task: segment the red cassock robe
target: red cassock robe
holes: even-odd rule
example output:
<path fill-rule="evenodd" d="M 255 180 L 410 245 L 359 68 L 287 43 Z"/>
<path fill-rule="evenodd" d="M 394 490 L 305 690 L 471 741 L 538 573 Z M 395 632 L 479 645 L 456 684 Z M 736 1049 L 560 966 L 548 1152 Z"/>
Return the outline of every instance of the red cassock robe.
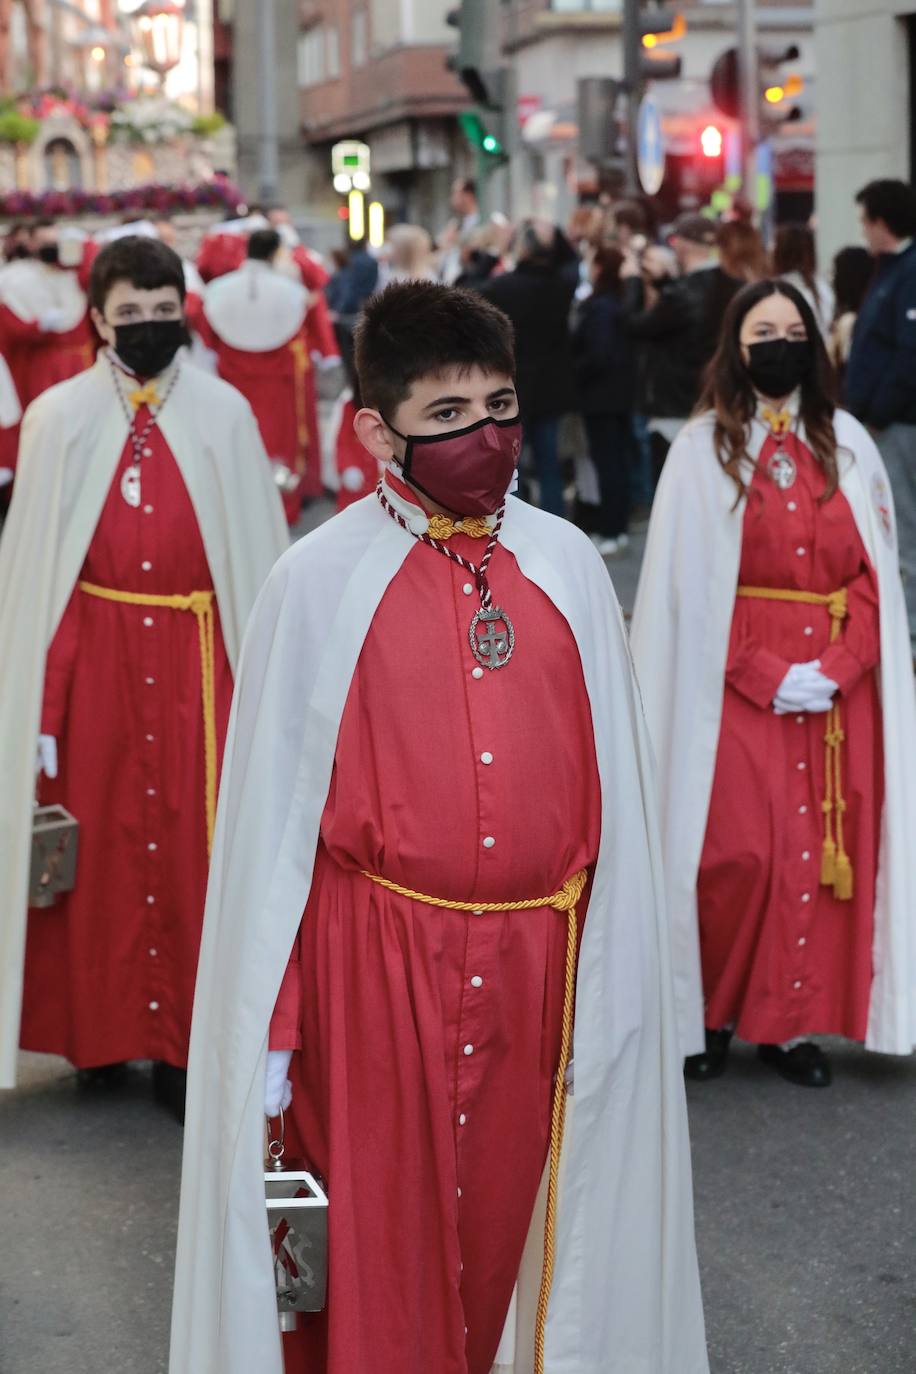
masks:
<path fill-rule="evenodd" d="M 377 460 L 367 451 L 355 434 L 353 424 L 357 409 L 354 401 L 350 398 L 342 405 L 335 445 L 335 458 L 339 484 L 336 502 L 338 511 L 373 492 L 378 482 L 379 468 Z"/>
<path fill-rule="evenodd" d="M 76 889 L 53 908 L 29 911 L 21 1041 L 22 1048 L 63 1055 L 80 1068 L 133 1059 L 159 1060 L 185 1066 L 208 869 L 200 650 L 196 617 L 189 612 L 109 603 L 76 588 L 49 649 L 41 729 L 59 740 L 59 778 L 42 784 L 42 800 L 61 800 L 81 823 Z M 142 506 L 132 509 L 121 496 L 121 475 L 134 456 L 126 444 L 79 579 L 121 591 L 171 595 L 214 587 L 196 518 L 181 474 L 158 428 L 152 428 L 141 468 Z M 222 758 L 232 691 L 232 678 L 215 607 L 215 693 L 218 760 Z M 145 406 L 137 413 L 140 428 L 149 416 Z"/>
<path fill-rule="evenodd" d="M 697 889 L 707 1027 L 736 1024 L 738 1036 L 754 1043 L 779 1043 L 808 1034 L 831 1033 L 864 1040 L 872 979 L 873 912 L 883 794 L 883 762 L 880 705 L 874 671 L 880 657 L 877 581 L 845 496 L 839 492 L 820 504 L 826 478 L 807 448 L 791 435 L 786 445 L 798 467 L 796 483 L 780 491 L 765 469 L 776 442 L 768 438 L 761 452 L 744 519 L 740 584 L 826 593 L 848 588 L 849 613 L 839 640 L 831 645 L 831 621 L 825 606 L 737 598 L 731 631 L 719 747 Z M 843 748 L 846 846 L 856 875 L 853 901 L 841 901 L 819 881 L 823 827 L 825 714 L 775 715 L 772 700 L 791 663 L 820 659 L 822 672 L 839 685 L 845 744 Z"/>
<path fill-rule="evenodd" d="M 287 522 L 294 524 L 301 511 L 306 475 L 311 467 L 318 467 L 320 484 L 320 461 L 317 451 L 317 429 L 310 426 L 308 390 L 310 381 L 314 385 L 305 324 L 293 337 L 279 347 L 262 351 L 244 350 L 230 346 L 213 330 L 202 309 L 194 311 L 192 323 L 205 345 L 216 353 L 219 375 L 245 395 L 254 412 L 265 448 L 271 460 L 282 462 L 302 479 L 294 491 L 281 491 Z M 317 410 L 313 423 L 317 426 Z"/>
<path fill-rule="evenodd" d="M 521 574 L 513 555 L 498 545 L 489 571 L 493 595 L 514 620 L 518 644 L 512 661 L 497 671 L 477 670 L 468 645 L 468 626 L 479 600 L 465 572 L 429 547 L 418 543 L 386 592 L 364 643 L 345 706 L 310 897 L 272 1022 L 271 1047 L 294 1047 L 292 1116 L 303 1150 L 330 1186 L 329 1306 L 306 1329 L 284 1339 L 287 1374 L 420 1374 L 489 1374 L 506 1317 L 546 1156 L 564 990 L 565 917 L 552 910 L 477 915 L 434 909 L 381 889 L 360 874 L 364 869 L 430 895 L 460 900 L 517 900 L 555 892 L 573 872 L 596 861 L 600 823 L 600 798 L 591 717 L 578 651 L 567 623 L 545 595 Z M 454 548 L 479 561 L 485 542 L 455 535 Z"/>
<path fill-rule="evenodd" d="M 292 254 L 303 284 L 313 295 L 305 326 L 307 344 L 312 359 L 337 359 L 341 355 L 323 290 L 329 279 L 329 274 L 320 262 L 301 244 L 294 249 Z M 303 483 L 302 496 L 313 497 L 320 493 L 322 485 L 319 440 L 320 435 L 317 385 L 315 373 L 312 369 L 306 381 L 306 406 L 309 434 L 316 436 L 312 456 L 307 466 Z"/>
<path fill-rule="evenodd" d="M 23 320 L 5 305 L 0 305 L 0 345 L 10 367 L 23 410 L 38 396 L 50 387 L 75 375 L 89 367 L 95 360 L 96 342 L 88 314 L 72 329 L 62 332 L 42 331 L 36 321 Z"/>

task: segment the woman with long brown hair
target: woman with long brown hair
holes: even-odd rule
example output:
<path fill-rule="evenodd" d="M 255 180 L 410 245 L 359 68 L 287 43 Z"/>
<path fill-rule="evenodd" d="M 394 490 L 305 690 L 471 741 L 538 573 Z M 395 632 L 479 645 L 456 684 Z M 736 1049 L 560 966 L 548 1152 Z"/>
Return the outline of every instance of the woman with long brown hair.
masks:
<path fill-rule="evenodd" d="M 815 316 L 800 292 L 783 281 L 765 280 L 743 288 L 730 305 L 700 407 L 671 450 L 657 494 L 634 616 L 632 643 L 658 764 L 675 973 L 688 1077 L 708 1081 L 724 1072 L 732 1034 L 757 1045 L 760 1058 L 788 1080 L 804 1086 L 826 1086 L 832 1077 L 828 1058 L 810 1036 L 833 1033 L 888 1053 L 909 1053 L 916 1042 L 916 933 L 911 900 L 916 887 L 916 779 L 916 704 L 889 483 L 877 450 L 864 428 L 832 402 L 832 374 Z"/>

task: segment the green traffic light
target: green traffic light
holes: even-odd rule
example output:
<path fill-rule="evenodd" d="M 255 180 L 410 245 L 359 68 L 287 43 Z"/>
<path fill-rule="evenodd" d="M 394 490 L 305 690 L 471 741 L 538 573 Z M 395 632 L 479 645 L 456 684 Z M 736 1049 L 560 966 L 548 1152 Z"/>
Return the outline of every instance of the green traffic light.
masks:
<path fill-rule="evenodd" d="M 489 153 L 497 153 L 500 149 L 500 145 L 497 139 L 491 135 L 486 135 L 482 142 L 483 150 Z"/>

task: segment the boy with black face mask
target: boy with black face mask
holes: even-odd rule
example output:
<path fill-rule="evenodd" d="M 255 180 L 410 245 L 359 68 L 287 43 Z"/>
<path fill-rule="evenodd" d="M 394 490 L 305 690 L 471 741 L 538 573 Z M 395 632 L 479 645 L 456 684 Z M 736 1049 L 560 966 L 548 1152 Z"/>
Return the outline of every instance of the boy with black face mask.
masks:
<path fill-rule="evenodd" d="M 622 621 L 601 556 L 577 528 L 509 495 L 521 441 L 512 330 L 506 315 L 474 293 L 423 281 L 392 285 L 367 303 L 356 337 L 357 435 L 384 472 L 377 489 L 299 543 L 272 573 L 249 627 L 226 762 L 195 1009 L 170 1373 L 285 1374 L 488 1374 L 494 1364 L 520 1371 L 613 1369 L 618 1350 L 643 1374 L 707 1374 L 693 1235 L 689 1151 L 656 851 L 651 772 Z M 329 1184 L 328 1308 L 281 1344 L 263 1194 L 264 1119 L 284 1109 L 288 1142 Z M 279 1274 L 289 1250 L 279 1229 L 274 1239 Z"/>
<path fill-rule="evenodd" d="M 175 253 L 157 240 L 128 236 L 100 252 L 89 280 L 93 319 L 106 344 L 92 369 L 41 397 L 25 414 L 16 488 L 0 549 L 0 633 L 6 667 L 0 674 L 0 861 L 5 878 L 0 908 L 0 1008 L 0 1086 L 13 1085 L 16 1045 L 69 1058 L 86 1086 L 110 1086 L 123 1078 L 126 1060 L 154 1060 L 156 1092 L 180 1114 L 196 963 L 221 754 L 241 633 L 260 584 L 287 540 L 279 499 L 250 409 L 234 389 L 175 357 L 184 337 L 182 263 Z M 29 827 L 36 771 L 43 800 L 61 802 L 81 824 L 76 887 L 49 910 L 28 910 Z"/>
<path fill-rule="evenodd" d="M 53 220 L 40 220 L 33 226 L 30 237 L 31 255 L 13 260 L 0 273 L 0 351 L 8 360 L 23 409 L 48 388 L 90 367 L 95 355 L 95 342 L 89 319 L 87 297 L 79 278 L 80 244 L 71 236 L 67 246 L 75 251 L 76 261 L 72 266 L 62 265 L 59 229 Z"/>

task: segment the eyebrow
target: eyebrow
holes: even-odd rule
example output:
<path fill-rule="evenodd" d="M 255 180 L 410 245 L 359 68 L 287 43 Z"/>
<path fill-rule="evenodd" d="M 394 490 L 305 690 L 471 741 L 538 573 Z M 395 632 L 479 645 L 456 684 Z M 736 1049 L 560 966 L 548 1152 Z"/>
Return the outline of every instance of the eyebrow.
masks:
<path fill-rule="evenodd" d="M 466 396 L 453 395 L 439 397 L 427 404 L 425 410 L 432 410 L 446 405 L 469 404 L 471 399 Z M 488 402 L 507 396 L 516 395 L 514 387 L 506 386 L 488 394 L 486 398 Z"/>

